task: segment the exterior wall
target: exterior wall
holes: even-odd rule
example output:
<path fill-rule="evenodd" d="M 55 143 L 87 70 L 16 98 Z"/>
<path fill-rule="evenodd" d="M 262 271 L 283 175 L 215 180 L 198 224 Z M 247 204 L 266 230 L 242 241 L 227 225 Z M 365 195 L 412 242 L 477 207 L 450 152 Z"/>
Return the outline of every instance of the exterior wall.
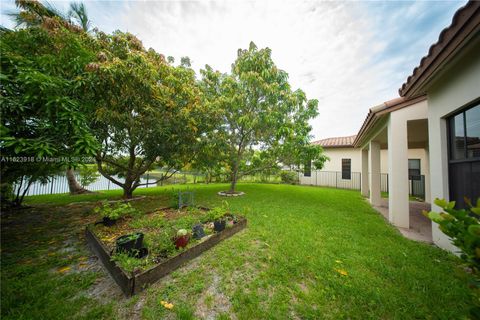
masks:
<path fill-rule="evenodd" d="M 330 161 L 326 161 L 324 168 L 320 171 L 342 171 L 342 159 L 351 159 L 351 172 L 361 172 L 361 150 L 356 148 L 324 148 L 324 154 L 330 158 Z"/>
<path fill-rule="evenodd" d="M 362 153 L 360 148 L 324 148 L 324 152 L 331 160 L 326 162 L 324 168 L 318 172 L 341 172 L 342 166 L 342 159 L 351 159 L 351 169 L 352 173 L 356 172 L 361 173 L 362 158 Z M 425 176 L 426 181 L 428 177 L 428 167 L 426 153 L 425 149 L 408 149 L 408 159 L 421 159 L 421 174 Z M 300 184 L 311 185 L 321 185 L 330 186 L 332 185 L 331 181 L 326 181 L 322 184 L 322 178 L 326 180 L 326 175 L 319 175 L 315 176 L 315 172 L 313 169 L 311 177 L 306 177 L 302 174 L 299 174 Z M 381 160 L 380 162 L 382 174 L 388 174 L 388 150 L 381 150 Z M 383 188 L 386 188 L 386 179 L 382 181 Z M 351 185 L 360 188 L 360 185 L 355 184 Z M 342 183 L 347 181 L 340 181 L 338 182 Z M 345 186 L 348 187 L 347 183 Z"/>
<path fill-rule="evenodd" d="M 477 38 L 477 43 L 457 62 L 452 64 L 442 77 L 436 80 L 428 90 L 428 96 L 429 106 L 428 111 L 429 135 L 430 169 L 432 173 L 430 182 L 432 210 L 440 211 L 440 208 L 432 204 L 435 198 L 442 198 L 449 199 L 448 176 L 447 123 L 445 117 L 468 104 L 480 96 L 480 48 L 480 42 Z M 455 247 L 451 244 L 449 240 L 438 228 L 437 224 L 432 224 L 432 229 L 433 239 L 436 244 L 441 247 L 455 252 Z"/>

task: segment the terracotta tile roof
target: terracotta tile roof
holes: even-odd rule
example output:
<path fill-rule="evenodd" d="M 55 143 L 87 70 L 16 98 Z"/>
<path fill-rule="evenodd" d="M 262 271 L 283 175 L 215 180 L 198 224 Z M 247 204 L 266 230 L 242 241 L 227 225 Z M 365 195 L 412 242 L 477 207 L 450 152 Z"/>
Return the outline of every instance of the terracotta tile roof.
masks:
<path fill-rule="evenodd" d="M 355 137 L 353 144 L 356 147 L 360 147 L 363 138 L 368 134 L 369 130 L 373 127 L 380 117 L 391 112 L 407 107 L 419 102 L 426 100 L 427 98 L 425 95 L 409 99 L 404 97 L 395 98 L 391 100 L 385 102 L 377 106 L 370 108 L 370 109 L 358 133 Z"/>
<path fill-rule="evenodd" d="M 324 148 L 334 148 L 349 147 L 353 147 L 353 143 L 355 139 L 356 135 L 351 135 L 353 136 L 340 137 L 336 137 L 328 138 L 312 142 L 312 144 L 321 146 Z"/>
<path fill-rule="evenodd" d="M 399 90 L 400 96 L 412 97 L 423 92 L 418 92 L 425 83 L 429 81 L 438 70 L 444 65 L 463 47 L 467 44 L 469 39 L 480 31 L 480 1 L 474 1 L 470 0 L 466 5 L 457 10 L 453 17 L 451 24 L 440 32 L 438 41 L 429 48 L 428 54 L 421 59 L 419 66 L 416 67 Z"/>

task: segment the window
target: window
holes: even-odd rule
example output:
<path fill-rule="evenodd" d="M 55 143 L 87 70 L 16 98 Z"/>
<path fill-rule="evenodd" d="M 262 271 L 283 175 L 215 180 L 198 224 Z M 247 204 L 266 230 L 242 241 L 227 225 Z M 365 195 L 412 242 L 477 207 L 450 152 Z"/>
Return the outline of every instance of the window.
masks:
<path fill-rule="evenodd" d="M 342 159 L 342 179 L 349 180 L 351 179 L 351 159 Z"/>
<path fill-rule="evenodd" d="M 310 177 L 311 175 L 311 161 L 307 161 L 304 166 L 304 176 L 306 177 Z"/>
<path fill-rule="evenodd" d="M 455 201 L 460 208 L 465 207 L 464 197 L 470 198 L 474 203 L 480 195 L 480 105 L 477 104 L 460 112 L 447 119 L 449 130 L 449 184 L 450 200 Z"/>
<path fill-rule="evenodd" d="M 409 180 L 421 180 L 421 174 L 420 163 L 420 159 L 409 159 L 408 162 L 408 168 L 409 176 Z"/>

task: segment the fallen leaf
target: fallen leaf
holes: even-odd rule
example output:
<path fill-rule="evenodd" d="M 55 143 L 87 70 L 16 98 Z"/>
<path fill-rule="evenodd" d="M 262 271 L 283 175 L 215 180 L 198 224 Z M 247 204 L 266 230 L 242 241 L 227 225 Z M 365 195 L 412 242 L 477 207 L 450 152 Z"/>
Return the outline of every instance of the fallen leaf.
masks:
<path fill-rule="evenodd" d="M 169 303 L 165 301 L 160 301 L 160 304 L 167 309 L 171 310 L 172 308 L 173 310 L 174 305 L 171 303 Z"/>
<path fill-rule="evenodd" d="M 335 269 L 335 271 L 344 276 L 347 276 L 348 274 L 345 270 L 339 269 Z"/>
<path fill-rule="evenodd" d="M 72 268 L 68 266 L 64 267 L 63 267 L 58 270 L 58 272 L 63 273 L 64 273 L 70 270 Z"/>

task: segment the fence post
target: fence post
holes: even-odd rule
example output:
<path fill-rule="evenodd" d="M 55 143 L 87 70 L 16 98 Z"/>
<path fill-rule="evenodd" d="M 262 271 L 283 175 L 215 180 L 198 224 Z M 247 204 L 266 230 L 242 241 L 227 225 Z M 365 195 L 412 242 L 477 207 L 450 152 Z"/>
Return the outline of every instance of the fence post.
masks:
<path fill-rule="evenodd" d="M 161 173 L 160 176 L 160 181 L 162 187 L 163 185 L 163 173 Z"/>
<path fill-rule="evenodd" d="M 335 176 L 336 188 L 338 188 L 338 172 L 335 172 Z"/>
<path fill-rule="evenodd" d="M 53 194 L 53 189 L 55 177 L 53 176 L 52 175 L 52 180 L 50 194 Z"/>
<path fill-rule="evenodd" d="M 110 190 L 110 180 L 106 180 L 108 181 L 108 185 L 107 190 Z"/>
<path fill-rule="evenodd" d="M 147 173 L 147 177 L 146 188 L 148 188 L 149 184 L 149 173 Z"/>

